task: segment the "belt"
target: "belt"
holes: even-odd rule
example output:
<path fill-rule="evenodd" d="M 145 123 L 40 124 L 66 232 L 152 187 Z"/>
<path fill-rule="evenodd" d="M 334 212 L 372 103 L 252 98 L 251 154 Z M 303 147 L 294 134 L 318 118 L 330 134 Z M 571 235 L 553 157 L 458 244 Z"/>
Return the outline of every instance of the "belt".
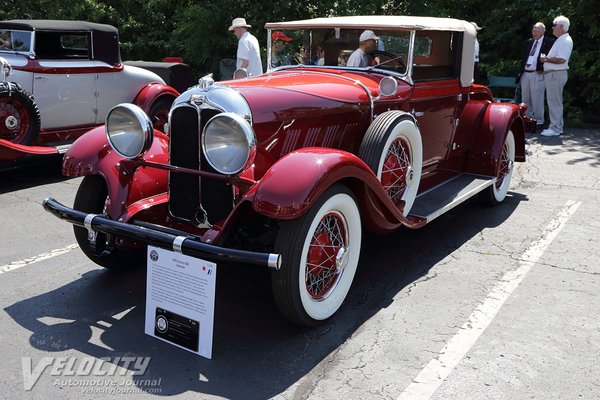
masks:
<path fill-rule="evenodd" d="M 533 73 L 537 71 L 534 70 L 524 70 L 524 72 Z"/>
<path fill-rule="evenodd" d="M 568 71 L 568 69 L 562 69 L 560 70 L 554 70 L 544 71 L 544 74 L 548 74 L 553 72 L 557 72 Z"/>

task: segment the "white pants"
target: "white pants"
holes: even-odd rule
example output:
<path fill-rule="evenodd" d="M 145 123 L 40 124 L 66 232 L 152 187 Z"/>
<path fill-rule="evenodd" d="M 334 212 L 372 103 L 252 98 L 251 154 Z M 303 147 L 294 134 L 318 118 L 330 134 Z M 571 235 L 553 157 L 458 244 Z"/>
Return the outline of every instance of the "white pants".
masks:
<path fill-rule="evenodd" d="M 544 74 L 533 72 L 526 72 L 524 71 L 520 78 L 522 101 L 526 104 L 527 108 L 526 115 L 536 120 L 536 123 L 540 125 L 544 123 L 544 105 L 545 89 Z"/>
<path fill-rule="evenodd" d="M 563 90 L 568 78 L 568 70 L 561 70 L 559 71 L 551 71 L 544 74 L 545 81 L 547 102 L 548 104 L 550 121 L 549 128 L 555 132 L 563 133 L 564 122 L 563 121 Z"/>

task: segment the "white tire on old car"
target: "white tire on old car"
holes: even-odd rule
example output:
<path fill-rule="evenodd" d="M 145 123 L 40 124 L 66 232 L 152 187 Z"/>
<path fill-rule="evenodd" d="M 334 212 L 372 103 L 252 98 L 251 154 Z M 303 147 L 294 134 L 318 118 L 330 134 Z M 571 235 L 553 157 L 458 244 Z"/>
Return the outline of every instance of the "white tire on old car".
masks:
<path fill-rule="evenodd" d="M 361 245 L 361 220 L 357 203 L 351 191 L 342 185 L 334 185 L 321 195 L 306 214 L 295 220 L 282 222 L 275 246 L 275 252 L 281 254 L 283 263 L 280 270 L 272 272 L 272 289 L 277 306 L 284 316 L 298 325 L 313 326 L 331 317 L 341 306 L 349 291 L 357 269 Z"/>
<path fill-rule="evenodd" d="M 509 130 L 506 137 L 498 163 L 498 167 L 496 175 L 496 181 L 486 190 L 481 193 L 483 201 L 489 205 L 495 206 L 505 200 L 508 191 L 512 175 L 515 158 L 516 145 L 513 133 Z"/>
<path fill-rule="evenodd" d="M 359 150 L 359 156 L 372 170 L 380 181 L 391 200 L 399 207 L 404 204 L 402 211 L 404 216 L 407 216 L 416 198 L 422 171 L 422 143 L 420 133 L 411 115 L 401 111 L 394 110 L 382 113 L 373 122 L 365 134 Z"/>

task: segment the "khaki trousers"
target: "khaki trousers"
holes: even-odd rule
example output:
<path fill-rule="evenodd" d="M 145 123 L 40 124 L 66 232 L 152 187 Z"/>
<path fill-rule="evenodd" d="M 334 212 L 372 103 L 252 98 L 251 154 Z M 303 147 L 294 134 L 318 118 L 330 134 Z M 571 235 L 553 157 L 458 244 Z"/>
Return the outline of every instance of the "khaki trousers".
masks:
<path fill-rule="evenodd" d="M 540 125 L 544 123 L 544 110 L 545 88 L 544 74 L 535 72 L 526 72 L 524 71 L 521 76 L 520 80 L 522 101 L 526 104 L 527 108 L 526 115 L 535 119 L 537 124 Z"/>
<path fill-rule="evenodd" d="M 548 128 L 554 131 L 554 132 L 563 133 L 564 124 L 563 117 L 563 90 L 568 78 L 568 70 L 561 70 L 559 71 L 550 71 L 545 73 L 544 77 L 546 89 L 546 94 L 549 111 L 550 123 Z"/>

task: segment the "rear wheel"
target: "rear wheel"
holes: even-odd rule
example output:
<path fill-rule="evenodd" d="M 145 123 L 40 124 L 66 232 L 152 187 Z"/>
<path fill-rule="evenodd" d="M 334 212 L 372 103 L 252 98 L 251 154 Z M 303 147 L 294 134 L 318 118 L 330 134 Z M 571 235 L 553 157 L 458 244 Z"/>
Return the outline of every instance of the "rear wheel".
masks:
<path fill-rule="evenodd" d="M 17 144 L 28 145 L 34 143 L 39 133 L 40 127 L 40 114 L 32 96 L 19 86 L 11 83 L 0 83 L 0 138 Z"/>
<path fill-rule="evenodd" d="M 114 248 L 114 237 L 100 232 L 97 233 L 95 246 L 92 246 L 88 237 L 88 229 L 74 225 L 74 232 L 76 240 L 81 249 L 87 257 L 97 264 L 108 269 L 117 269 L 139 265 L 143 265 L 144 259 L 144 251 L 139 249 L 129 250 L 123 250 Z M 101 214 L 105 213 L 108 196 L 107 187 L 104 178 L 98 175 L 89 175 L 84 178 L 77 192 L 74 203 L 74 209 L 88 213 Z"/>
<path fill-rule="evenodd" d="M 403 214 L 407 216 L 415 200 L 421 176 L 422 164 L 422 147 L 420 134 L 412 118 L 406 113 L 399 111 L 388 111 L 378 116 L 366 132 L 359 150 L 359 157 L 370 167 L 382 184 L 391 200 L 400 208 L 404 203 Z"/>
<path fill-rule="evenodd" d="M 489 205 L 494 206 L 504 201 L 508 191 L 511 179 L 515 157 L 515 142 L 513 132 L 509 131 L 505 140 L 499 162 L 495 183 L 487 189 L 481 193 L 481 197 L 484 202 Z"/>
<path fill-rule="evenodd" d="M 295 220 L 283 222 L 275 243 L 275 251 L 282 255 L 283 263 L 280 270 L 272 272 L 272 289 L 277 306 L 284 316 L 298 325 L 313 326 L 332 316 L 341 306 L 348 293 L 357 268 L 361 244 L 361 226 L 359 210 L 351 192 L 342 185 L 334 185 L 323 194 L 305 215 Z"/>

